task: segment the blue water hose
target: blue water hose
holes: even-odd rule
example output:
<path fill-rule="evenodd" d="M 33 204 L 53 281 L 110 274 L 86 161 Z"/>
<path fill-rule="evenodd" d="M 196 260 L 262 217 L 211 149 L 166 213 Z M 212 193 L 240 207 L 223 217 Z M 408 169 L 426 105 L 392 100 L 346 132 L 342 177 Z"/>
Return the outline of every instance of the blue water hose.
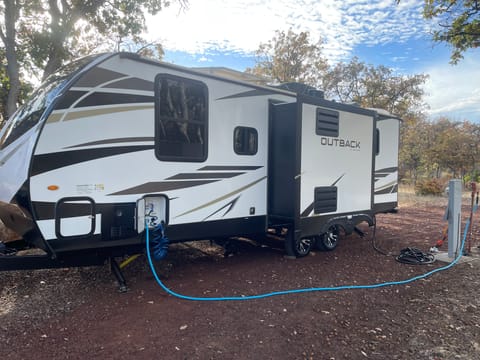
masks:
<path fill-rule="evenodd" d="M 457 256 L 450 264 L 430 271 L 424 274 L 403 280 L 363 285 L 349 285 L 329 287 L 317 287 L 294 289 L 279 291 L 247 296 L 210 297 L 197 297 L 180 294 L 173 291 L 163 284 L 158 275 L 153 264 L 149 244 L 149 234 L 148 225 L 146 228 L 146 248 L 147 256 L 150 268 L 155 279 L 158 284 L 164 291 L 173 296 L 181 299 L 193 301 L 240 301 L 260 299 L 276 296 L 294 294 L 313 292 L 328 291 L 354 290 L 357 289 L 372 289 L 390 286 L 407 284 L 419 280 L 423 279 L 438 272 L 446 270 L 454 266 L 459 260 L 463 253 L 465 242 L 470 224 L 470 219 L 468 219 L 465 226 L 460 250 Z"/>
<path fill-rule="evenodd" d="M 165 234 L 164 222 L 160 222 L 159 224 L 155 226 L 152 232 L 153 236 L 151 243 L 153 250 L 153 258 L 157 261 L 164 259 L 168 255 L 169 241 Z M 147 229 L 147 234 L 149 233 L 148 226 Z"/>

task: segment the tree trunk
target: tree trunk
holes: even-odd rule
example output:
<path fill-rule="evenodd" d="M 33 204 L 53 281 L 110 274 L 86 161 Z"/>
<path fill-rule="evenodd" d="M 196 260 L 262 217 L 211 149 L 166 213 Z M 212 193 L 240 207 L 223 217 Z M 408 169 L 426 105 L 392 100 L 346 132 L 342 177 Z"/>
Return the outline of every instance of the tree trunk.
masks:
<path fill-rule="evenodd" d="M 63 57 L 60 52 L 56 49 L 52 49 L 49 54 L 48 60 L 44 70 L 42 78 L 42 82 L 50 75 L 56 71 L 62 64 Z"/>
<path fill-rule="evenodd" d="M 10 86 L 7 99 L 6 110 L 7 117 L 9 117 L 16 111 L 20 92 L 20 86 L 19 65 L 16 50 L 16 34 L 15 25 L 18 18 L 18 8 L 15 0 L 4 0 L 5 8 L 5 33 L 0 33 L 0 35 L 4 43 L 7 62 L 7 74 L 9 78 L 9 86 Z"/>
<path fill-rule="evenodd" d="M 64 48 L 64 44 L 67 34 L 71 33 L 75 19 L 72 13 L 73 9 L 65 7 L 61 8 L 60 9 L 56 0 L 48 0 L 49 5 L 51 20 L 50 26 L 52 35 L 46 65 L 43 72 L 42 81 L 43 81 L 50 75 L 56 71 L 62 64 L 65 57 L 66 48 Z"/>

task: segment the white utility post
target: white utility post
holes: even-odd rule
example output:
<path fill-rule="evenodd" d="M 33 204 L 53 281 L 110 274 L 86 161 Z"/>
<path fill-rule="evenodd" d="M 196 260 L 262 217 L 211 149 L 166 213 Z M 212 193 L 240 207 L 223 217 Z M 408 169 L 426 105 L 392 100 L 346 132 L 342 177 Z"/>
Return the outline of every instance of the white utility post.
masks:
<path fill-rule="evenodd" d="M 457 254 L 460 247 L 461 216 L 462 190 L 462 181 L 458 179 L 454 179 L 449 181 L 449 190 L 448 213 L 448 257 L 453 259 Z"/>

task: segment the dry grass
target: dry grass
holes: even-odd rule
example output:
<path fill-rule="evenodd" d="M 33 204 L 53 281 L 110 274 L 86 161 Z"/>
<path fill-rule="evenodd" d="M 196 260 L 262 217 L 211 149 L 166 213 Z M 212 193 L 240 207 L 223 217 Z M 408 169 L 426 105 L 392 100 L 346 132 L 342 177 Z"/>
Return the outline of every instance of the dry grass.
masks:
<path fill-rule="evenodd" d="M 419 207 L 442 206 L 447 206 L 448 200 L 448 196 L 445 195 L 437 196 L 430 195 L 426 196 L 421 196 L 416 194 L 413 186 L 402 185 L 399 187 L 398 198 L 399 207 Z"/>
<path fill-rule="evenodd" d="M 399 208 L 410 207 L 415 207 L 426 208 L 434 206 L 447 207 L 448 203 L 448 195 L 444 194 L 439 196 L 427 195 L 417 195 L 413 186 L 400 185 L 398 195 L 398 200 Z M 471 191 L 467 189 L 463 191 L 462 196 L 462 205 L 470 205 L 471 201 Z"/>

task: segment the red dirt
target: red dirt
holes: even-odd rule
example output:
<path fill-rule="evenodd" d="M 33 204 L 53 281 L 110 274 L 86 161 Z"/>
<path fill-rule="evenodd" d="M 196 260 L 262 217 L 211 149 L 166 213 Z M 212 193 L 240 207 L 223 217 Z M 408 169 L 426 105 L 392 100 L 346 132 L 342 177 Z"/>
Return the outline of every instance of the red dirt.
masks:
<path fill-rule="evenodd" d="M 477 241 L 468 262 L 411 284 L 373 289 L 320 292 L 271 297 L 261 300 L 218 302 L 196 302 L 181 300 L 168 295 L 156 284 L 143 256 L 124 270 L 130 290 L 124 294 L 116 292 L 116 284 L 107 267 L 79 269 L 0 273 L 0 341 L 2 345 L 2 359 L 85 359 L 89 358 L 142 359 L 451 359 L 480 359 L 480 298 L 476 295 L 480 286 L 480 264 L 477 253 Z M 195 296 L 237 296 L 299 288 L 365 284 L 403 280 L 446 264 L 437 262 L 431 265 L 406 265 L 373 250 L 370 233 L 364 239 L 354 234 L 342 240 L 335 252 L 315 252 L 303 259 L 287 260 L 281 248 L 264 247 L 249 241 L 238 241 L 236 255 L 224 259 L 221 249 L 206 242 L 172 246 L 167 260 L 157 265 L 157 270 L 167 286 L 180 293 Z M 377 217 L 377 245 L 384 250 L 395 253 L 409 245 L 427 251 L 442 235 L 444 207 L 419 205 L 401 208 L 398 214 L 381 215 Z M 474 238 L 480 239 L 475 228 Z"/>

